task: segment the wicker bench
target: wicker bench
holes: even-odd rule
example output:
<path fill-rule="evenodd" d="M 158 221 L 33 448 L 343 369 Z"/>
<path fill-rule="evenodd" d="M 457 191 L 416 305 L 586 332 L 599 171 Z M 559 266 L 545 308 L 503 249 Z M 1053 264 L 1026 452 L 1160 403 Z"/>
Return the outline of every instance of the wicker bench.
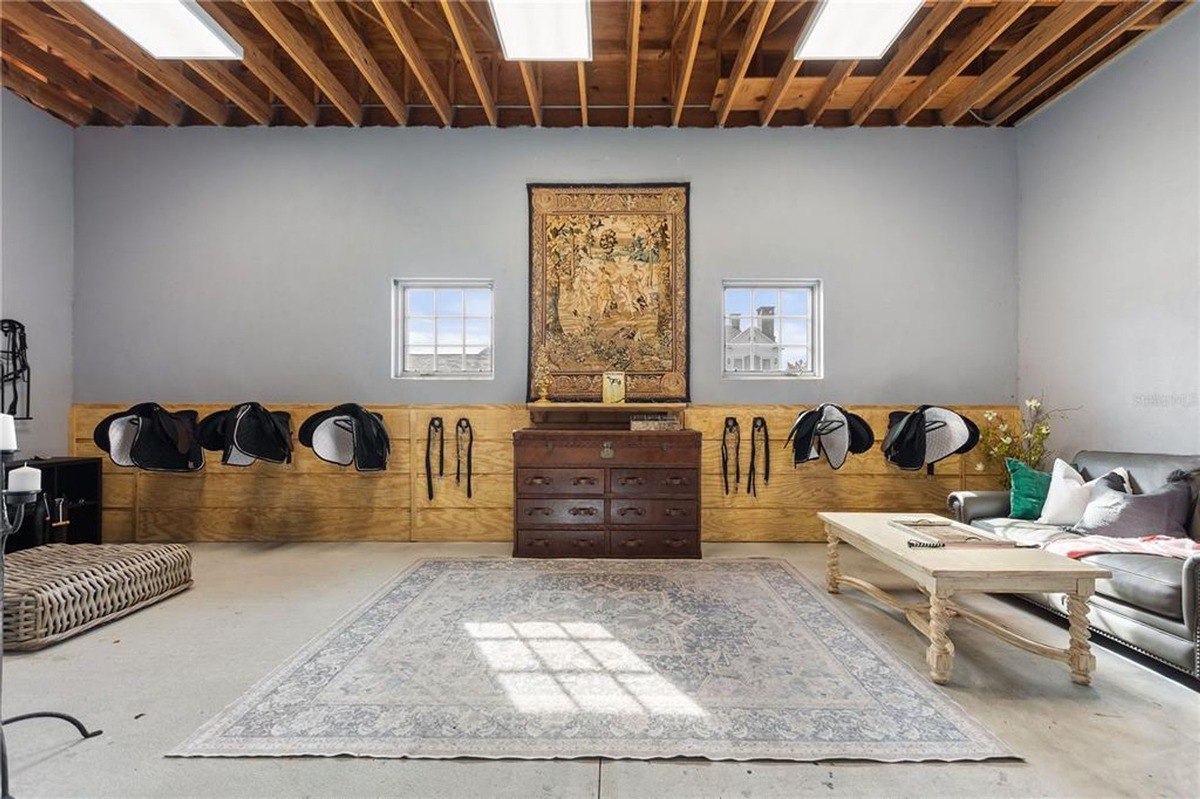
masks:
<path fill-rule="evenodd" d="M 49 544 L 7 555 L 3 599 L 3 635 L 5 650 L 35 650 L 65 639 L 148 606 L 191 586 L 191 554 L 187 547 L 177 544 Z"/>

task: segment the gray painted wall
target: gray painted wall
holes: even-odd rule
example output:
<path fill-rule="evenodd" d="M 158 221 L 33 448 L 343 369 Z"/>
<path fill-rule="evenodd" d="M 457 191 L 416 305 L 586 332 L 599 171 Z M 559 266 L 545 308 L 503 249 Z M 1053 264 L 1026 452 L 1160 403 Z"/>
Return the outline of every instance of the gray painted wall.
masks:
<path fill-rule="evenodd" d="M 1051 444 L 1066 456 L 1084 448 L 1200 453 L 1200 13 L 1193 9 L 1018 130 L 1020 190 L 1019 320 L 1021 396 L 1044 392 L 1050 406 L 1081 407 L 1054 434 Z"/>
<path fill-rule="evenodd" d="M 73 393 L 72 334 L 73 268 L 73 129 L 5 90 L 0 92 L 0 273 L 3 287 L 0 304 L 3 316 L 23 322 L 27 328 L 32 376 L 33 421 L 17 423 L 22 456 L 64 454 L 68 448 L 67 420 Z"/>
<path fill-rule="evenodd" d="M 874 130 L 577 130 L 89 129 L 76 132 L 76 381 L 77 401 L 218 401 L 523 402 L 527 344 L 527 181 L 691 181 L 692 394 L 696 402 L 994 403 L 1012 400 L 1016 384 L 1016 138 L 1012 131 Z M 487 277 L 496 279 L 497 375 L 494 381 L 399 381 L 390 379 L 390 280 L 397 276 Z M 721 381 L 719 291 L 722 277 L 822 277 L 825 281 L 825 379 L 821 381 Z"/>

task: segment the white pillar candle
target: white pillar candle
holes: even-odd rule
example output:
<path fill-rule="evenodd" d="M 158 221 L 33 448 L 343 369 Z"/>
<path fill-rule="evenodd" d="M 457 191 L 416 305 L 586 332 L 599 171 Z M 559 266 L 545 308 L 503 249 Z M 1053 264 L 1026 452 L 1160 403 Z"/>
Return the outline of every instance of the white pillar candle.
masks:
<path fill-rule="evenodd" d="M 23 466 L 9 472 L 8 479 L 8 489 L 9 493 L 32 492 L 37 492 L 41 490 L 41 482 L 42 474 L 40 470 L 29 466 Z"/>
<path fill-rule="evenodd" d="M 18 449 L 16 437 L 15 420 L 13 416 L 8 414 L 0 414 L 0 451 L 14 451 Z"/>

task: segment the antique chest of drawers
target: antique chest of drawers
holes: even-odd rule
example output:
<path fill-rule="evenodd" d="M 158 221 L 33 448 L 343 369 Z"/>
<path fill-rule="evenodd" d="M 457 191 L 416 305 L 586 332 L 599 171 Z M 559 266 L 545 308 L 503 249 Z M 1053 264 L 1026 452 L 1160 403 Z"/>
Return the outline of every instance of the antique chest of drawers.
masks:
<path fill-rule="evenodd" d="M 694 431 L 557 430 L 527 429 L 514 432 L 514 557 L 561 557 L 700 558 L 700 432 Z"/>

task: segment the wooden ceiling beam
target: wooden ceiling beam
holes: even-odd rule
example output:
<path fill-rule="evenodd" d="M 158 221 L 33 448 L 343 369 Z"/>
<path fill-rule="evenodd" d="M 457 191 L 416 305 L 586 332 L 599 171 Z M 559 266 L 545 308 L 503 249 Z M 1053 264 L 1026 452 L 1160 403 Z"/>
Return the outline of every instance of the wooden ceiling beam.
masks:
<path fill-rule="evenodd" d="M 299 32 L 286 17 L 279 6 L 272 2 L 256 2 L 252 0 L 242 0 L 241 4 L 312 81 L 351 125 L 360 126 L 363 116 L 362 107 L 336 77 L 310 44 L 310 37 Z"/>
<path fill-rule="evenodd" d="M 1088 2 L 1067 2 L 1057 7 L 1030 32 L 983 73 L 970 87 L 955 98 L 940 112 L 941 124 L 953 125 L 976 106 L 987 102 L 1002 89 L 1004 82 L 1041 53 L 1068 30 L 1090 13 L 1100 3 L 1089 0 Z"/>
<path fill-rule="evenodd" d="M 948 0 L 934 6 L 927 11 L 911 34 L 900 41 L 892 58 L 887 61 L 880 74 L 852 107 L 849 117 L 851 125 L 861 125 L 887 94 L 921 56 L 929 49 L 964 6 L 965 2 Z"/>
<path fill-rule="evenodd" d="M 227 62 L 212 60 L 193 60 L 186 62 L 190 68 L 221 92 L 259 124 L 270 125 L 272 118 L 272 110 L 269 102 L 255 93 L 236 76 Z"/>
<path fill-rule="evenodd" d="M 535 126 L 542 127 L 543 121 L 541 87 L 540 82 L 535 74 L 535 65 L 529 62 L 522 61 L 518 63 L 522 79 L 528 99 Z"/>
<path fill-rule="evenodd" d="M 0 57 L 19 65 L 28 71 L 36 72 L 53 85 L 77 96 L 120 124 L 129 125 L 134 123 L 137 112 L 136 108 L 128 105 L 94 80 L 89 80 L 71 68 L 59 58 L 20 36 L 12 27 L 4 26 L 0 41 Z"/>
<path fill-rule="evenodd" d="M 672 126 L 678 126 L 686 99 L 693 72 L 707 10 L 709 0 L 697 0 L 694 4 L 694 10 L 691 16 L 691 25 L 688 36 L 685 41 L 686 47 L 677 84 L 674 91 L 674 102 L 672 112 Z"/>
<path fill-rule="evenodd" d="M 374 4 L 380 15 L 382 21 L 439 117 L 443 126 L 450 126 L 453 118 L 453 110 L 450 102 L 403 16 L 400 4 L 383 0 L 374 0 Z"/>
<path fill-rule="evenodd" d="M 631 128 L 634 124 L 636 105 L 636 92 L 638 76 L 639 47 L 642 4 L 641 0 L 634 0 L 630 5 L 628 32 L 628 51 L 627 96 L 628 107 L 627 120 L 627 126 Z"/>
<path fill-rule="evenodd" d="M 42 42 L 52 43 L 56 51 L 83 70 L 103 81 L 115 91 L 169 125 L 178 125 L 182 121 L 183 111 L 171 96 L 159 89 L 139 81 L 134 73 L 117 64 L 79 38 L 73 30 L 28 3 L 0 2 L 0 17 Z"/>
<path fill-rule="evenodd" d="M 770 25 L 764 33 L 764 37 L 768 37 L 777 31 L 795 15 L 807 6 L 813 3 L 806 1 L 801 2 L 797 2 L 790 8 L 784 11 L 775 22 Z"/>
<path fill-rule="evenodd" d="M 925 79 L 901 104 L 895 114 L 897 124 L 906 125 L 952 80 L 977 58 L 1033 4 L 1034 0 L 1012 0 L 999 3 L 974 27 L 968 35 Z"/>
<path fill-rule="evenodd" d="M 292 82 L 272 60 L 258 46 L 253 38 L 230 18 L 220 5 L 209 0 L 200 0 L 202 6 L 219 25 L 243 47 L 242 62 L 246 69 L 265 85 L 271 93 L 307 125 L 315 125 L 319 113 L 314 102 Z"/>
<path fill-rule="evenodd" d="M 767 126 L 780 106 L 785 93 L 803 63 L 803 60 L 793 59 L 790 53 L 786 56 L 780 70 L 774 79 L 759 111 L 759 121 L 762 126 Z"/>
<path fill-rule="evenodd" d="M 1148 2 L 1128 2 L 1114 7 L 1080 34 L 1057 51 L 1023 79 L 1000 95 L 987 109 L 984 114 L 988 124 L 995 125 L 1005 122 L 1023 106 L 1033 93 L 1048 86 L 1051 81 L 1063 77 L 1066 68 L 1089 53 L 1094 53 L 1111 42 L 1140 21 L 1156 11 L 1162 4 L 1161 0 L 1152 0 Z"/>
<path fill-rule="evenodd" d="M 720 104 L 717 115 L 717 126 L 724 126 L 733 105 L 734 98 L 760 40 L 774 4 L 774 0 L 763 0 L 755 3 L 729 79 L 726 85 L 726 93 Z"/>
<path fill-rule="evenodd" d="M 463 62 L 490 125 L 494 126 L 498 125 L 498 111 L 480 61 L 469 36 L 459 4 L 456 0 L 440 0 L 443 11 L 463 59 Z"/>
<path fill-rule="evenodd" d="M 582 127 L 589 127 L 588 96 L 587 83 L 585 67 L 585 62 L 580 61 L 576 63 L 581 118 Z"/>
<path fill-rule="evenodd" d="M 7 59 L 0 63 L 0 85 L 12 90 L 28 99 L 31 103 L 44 109 L 65 120 L 73 126 L 82 126 L 89 123 L 93 112 L 91 106 L 83 106 L 60 89 L 12 66 Z"/>
<path fill-rule="evenodd" d="M 180 67 L 167 61 L 154 58 L 101 16 L 82 3 L 59 0 L 47 0 L 47 5 L 127 62 L 151 80 L 192 108 L 200 115 L 214 124 L 221 125 L 227 121 L 229 111 L 225 104 L 214 98 L 186 77 Z"/>
<path fill-rule="evenodd" d="M 816 125 L 820 117 L 826 110 L 834 94 L 852 73 L 859 63 L 857 60 L 843 60 L 835 63 L 832 68 L 830 73 L 810 101 L 808 106 L 805 110 L 805 117 L 808 124 Z"/>
<path fill-rule="evenodd" d="M 742 0 L 741 4 L 736 8 L 730 19 L 722 24 L 718 32 L 718 39 L 724 39 L 734 28 L 749 9 L 755 5 L 756 0 Z"/>
<path fill-rule="evenodd" d="M 408 110 L 406 104 L 384 73 L 368 47 L 339 6 L 333 2 L 318 2 L 311 5 L 312 9 L 330 31 L 341 47 L 350 57 L 373 91 L 398 124 L 406 125 L 408 117 Z"/>

